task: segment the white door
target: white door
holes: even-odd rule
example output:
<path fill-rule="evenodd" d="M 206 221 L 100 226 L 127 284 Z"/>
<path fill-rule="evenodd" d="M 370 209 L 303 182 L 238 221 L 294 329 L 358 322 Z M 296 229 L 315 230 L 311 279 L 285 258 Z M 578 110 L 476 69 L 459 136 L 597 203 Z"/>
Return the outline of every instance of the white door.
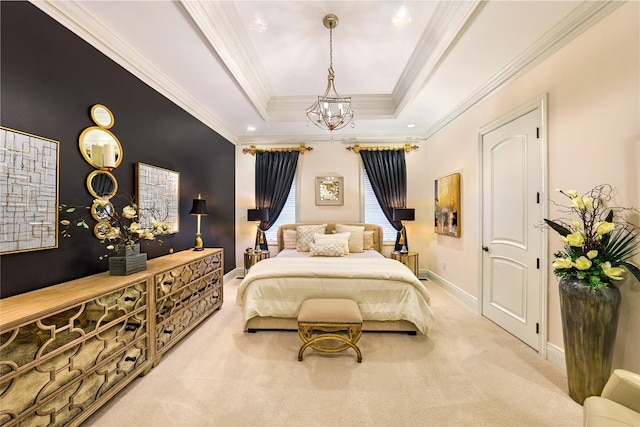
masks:
<path fill-rule="evenodd" d="M 543 233 L 534 226 L 542 220 L 542 211 L 540 202 L 542 165 L 541 144 L 539 136 L 541 110 L 536 109 L 500 126 L 482 136 L 482 198 L 483 202 L 482 247 L 483 252 L 482 273 L 482 314 L 536 350 L 540 351 L 539 328 L 541 313 L 541 281 L 540 258 Z"/>

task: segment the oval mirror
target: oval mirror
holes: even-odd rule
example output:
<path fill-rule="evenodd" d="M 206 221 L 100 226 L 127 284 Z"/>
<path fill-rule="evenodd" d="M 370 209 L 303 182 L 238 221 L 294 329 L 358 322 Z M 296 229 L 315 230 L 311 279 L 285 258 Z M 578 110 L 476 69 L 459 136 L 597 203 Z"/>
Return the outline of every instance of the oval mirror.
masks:
<path fill-rule="evenodd" d="M 110 224 L 107 222 L 102 221 L 97 223 L 94 227 L 94 236 L 102 240 L 106 238 L 111 228 Z"/>
<path fill-rule="evenodd" d="M 98 221 L 105 221 L 109 219 L 113 216 L 114 212 L 114 208 L 113 203 L 109 202 L 103 205 L 98 203 L 93 203 L 91 207 L 91 214 L 94 219 Z"/>
<path fill-rule="evenodd" d="M 105 129 L 108 129 L 113 126 L 114 122 L 114 117 L 110 110 L 106 106 L 99 104 L 95 104 L 91 109 L 91 116 L 94 122 L 99 126 Z"/>
<path fill-rule="evenodd" d="M 79 137 L 80 149 L 83 156 L 88 163 L 97 168 L 102 168 L 111 169 L 119 166 L 122 160 L 122 147 L 120 142 L 114 134 L 109 131 L 96 126 L 92 126 L 84 130 Z"/>
<path fill-rule="evenodd" d="M 87 187 L 90 194 L 96 198 L 101 198 L 110 199 L 116 194 L 118 186 L 116 178 L 111 173 L 107 171 L 95 170 L 88 175 L 87 180 Z"/>

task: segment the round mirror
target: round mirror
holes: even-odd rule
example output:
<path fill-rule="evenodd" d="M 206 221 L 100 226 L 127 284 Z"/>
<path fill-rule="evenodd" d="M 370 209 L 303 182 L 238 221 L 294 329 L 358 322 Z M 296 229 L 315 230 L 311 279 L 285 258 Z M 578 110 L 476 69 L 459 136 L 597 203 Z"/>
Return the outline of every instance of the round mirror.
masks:
<path fill-rule="evenodd" d="M 102 168 L 111 169 L 116 167 L 122 162 L 122 147 L 119 141 L 115 135 L 109 131 L 96 126 L 92 126 L 84 130 L 79 137 L 80 149 L 83 156 L 88 163 L 97 168 Z"/>
<path fill-rule="evenodd" d="M 107 222 L 102 222 L 102 221 L 97 223 L 94 227 L 94 236 L 102 240 L 106 238 L 111 228 L 110 224 Z"/>
<path fill-rule="evenodd" d="M 118 186 L 116 178 L 111 173 L 106 171 L 97 170 L 90 173 L 87 178 L 87 187 L 90 194 L 96 198 L 102 198 L 109 199 L 116 194 Z"/>
<path fill-rule="evenodd" d="M 96 203 L 93 203 L 91 207 L 91 214 L 94 219 L 98 221 L 105 221 L 109 219 L 113 216 L 114 212 L 114 208 L 113 203 L 109 202 L 104 205 Z"/>
<path fill-rule="evenodd" d="M 110 110 L 106 106 L 99 104 L 95 104 L 91 109 L 91 116 L 93 121 L 99 126 L 105 129 L 108 129 L 112 127 L 114 123 L 114 117 Z"/>

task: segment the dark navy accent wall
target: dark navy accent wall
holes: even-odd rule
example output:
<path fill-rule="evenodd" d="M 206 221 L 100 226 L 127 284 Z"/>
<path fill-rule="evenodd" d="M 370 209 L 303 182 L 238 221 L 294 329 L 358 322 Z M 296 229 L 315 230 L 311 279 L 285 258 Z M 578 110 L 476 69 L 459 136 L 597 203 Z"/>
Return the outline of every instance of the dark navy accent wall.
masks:
<path fill-rule="evenodd" d="M 98 103 L 106 105 L 115 116 L 115 124 L 110 130 L 120 139 L 124 153 L 123 162 L 113 173 L 118 181 L 120 193 L 135 195 L 135 163 L 140 162 L 180 172 L 180 231 L 169 240 L 175 251 L 193 248 L 197 220 L 188 214 L 193 200 L 200 193 L 206 201 L 210 215 L 202 218 L 201 229 L 205 246 L 225 248 L 225 273 L 234 268 L 235 238 L 235 146 L 28 2 L 4 2 L 0 4 L 0 68 L 0 125 L 59 141 L 59 202 L 71 205 L 91 205 L 92 198 L 86 188 L 86 178 L 93 169 L 81 156 L 78 146 L 78 138 L 83 129 L 93 124 L 90 115 L 91 106 Z M 98 260 L 105 250 L 90 230 L 71 228 L 72 238 L 59 238 L 59 248 L 0 256 L 0 297 L 6 297 L 108 270 L 107 260 Z M 149 259 L 168 254 L 169 241 L 141 245 Z"/>

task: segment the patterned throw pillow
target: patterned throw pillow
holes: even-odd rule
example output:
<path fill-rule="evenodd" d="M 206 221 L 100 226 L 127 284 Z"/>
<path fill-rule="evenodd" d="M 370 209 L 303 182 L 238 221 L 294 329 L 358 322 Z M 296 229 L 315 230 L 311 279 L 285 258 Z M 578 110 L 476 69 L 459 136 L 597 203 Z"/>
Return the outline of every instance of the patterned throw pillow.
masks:
<path fill-rule="evenodd" d="M 283 239 L 284 249 L 296 249 L 297 235 L 297 231 L 295 230 L 283 230 Z"/>
<path fill-rule="evenodd" d="M 344 246 L 344 255 L 347 255 L 349 252 L 349 245 L 348 240 L 350 236 L 350 233 L 342 233 L 326 234 L 314 233 L 314 242 L 316 243 L 329 241 L 334 242 L 336 241 L 342 243 Z"/>
<path fill-rule="evenodd" d="M 354 253 L 363 252 L 364 248 L 364 234 L 365 226 L 356 226 L 350 225 L 336 224 L 335 228 L 337 233 L 348 232 L 352 233 L 349 239 L 349 252 Z"/>
<path fill-rule="evenodd" d="M 374 231 L 372 230 L 365 230 L 364 232 L 363 245 L 363 249 L 366 250 L 371 250 L 375 249 L 374 244 Z"/>
<path fill-rule="evenodd" d="M 320 241 L 322 242 L 312 243 L 309 245 L 310 249 L 310 256 L 338 257 L 344 256 L 344 243 L 337 240 L 331 241 L 332 240 Z"/>
<path fill-rule="evenodd" d="M 317 233 L 324 234 L 326 229 L 326 223 L 321 225 L 305 225 L 297 226 L 297 242 L 296 247 L 297 251 L 304 252 L 309 252 L 309 244 L 313 242 L 314 234 Z"/>

